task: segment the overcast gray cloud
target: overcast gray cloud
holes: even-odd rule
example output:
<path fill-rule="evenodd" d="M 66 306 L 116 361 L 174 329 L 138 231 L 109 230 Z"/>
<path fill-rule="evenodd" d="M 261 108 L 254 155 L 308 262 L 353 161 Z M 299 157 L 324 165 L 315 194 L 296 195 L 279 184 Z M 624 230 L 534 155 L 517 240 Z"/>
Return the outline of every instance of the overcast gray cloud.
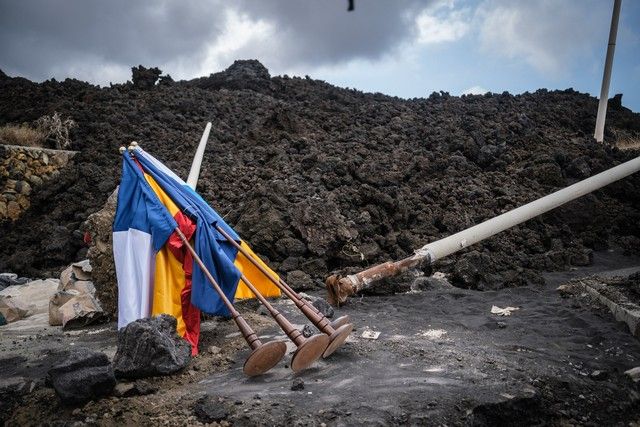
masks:
<path fill-rule="evenodd" d="M 527 90 L 552 84 L 581 87 L 592 92 L 597 91 L 611 12 L 611 1 L 599 0 L 356 0 L 356 10 L 348 13 L 346 0 L 0 0 L 0 68 L 10 75 L 21 75 L 34 80 L 73 77 L 99 84 L 124 81 L 130 78 L 130 68 L 136 65 L 157 66 L 177 79 L 187 79 L 220 71 L 237 59 L 257 58 L 274 74 L 310 75 L 340 85 L 410 97 L 436 90 L 449 90 L 453 92 L 495 90 Z M 637 94 L 637 48 L 640 44 L 637 22 L 640 16 L 640 3 L 627 1 L 623 3 L 613 85 L 620 75 L 620 90 Z"/>
<path fill-rule="evenodd" d="M 361 2 L 356 13 L 346 13 L 347 0 L 272 1 L 244 0 L 232 3 L 220 0 L 142 1 L 128 1 L 68 0 L 63 2 L 38 0 L 0 0 L 0 67 L 11 74 L 18 74 L 39 80 L 70 75 L 106 82 L 110 78 L 127 78 L 130 66 L 139 64 L 163 66 L 180 77 L 192 77 L 199 73 L 214 72 L 237 57 L 261 56 L 276 67 L 283 66 L 330 64 L 355 58 L 378 58 L 414 32 L 413 18 L 428 2 L 415 0 L 400 2 L 381 1 Z"/>
<path fill-rule="evenodd" d="M 295 1 L 284 0 L 266 1 L 244 0 L 241 9 L 254 19 L 263 19 L 275 24 L 279 40 L 282 44 L 278 48 L 287 53 L 287 59 L 310 64 L 323 64 L 359 58 L 376 59 L 414 33 L 414 21 L 417 14 L 432 2 L 428 1 L 357 1 L 357 11 L 353 13 L 345 13 L 347 1 L 325 0 Z"/>
<path fill-rule="evenodd" d="M 571 64 L 573 58 L 591 54 L 593 47 L 598 41 L 606 40 L 608 26 L 599 24 L 607 21 L 611 14 L 611 4 L 605 1 L 595 0 L 565 1 L 539 0 L 486 0 L 478 9 L 475 17 L 479 26 L 481 44 L 486 53 L 514 58 L 522 58 L 535 68 L 541 72 L 554 74 L 565 71 Z"/>
<path fill-rule="evenodd" d="M 197 0 L 189 0 L 177 2 L 163 1 L 150 2 L 119 0 L 114 1 L 74 0 L 57 2 L 29 0 L 21 1 L 1 0 L 0 5 L 0 66 L 9 71 L 40 79 L 50 77 L 55 71 L 78 70 L 106 67 L 130 66 L 142 63 L 153 65 L 170 61 L 180 57 L 196 57 L 210 39 L 215 38 L 223 24 L 221 13 Z"/>

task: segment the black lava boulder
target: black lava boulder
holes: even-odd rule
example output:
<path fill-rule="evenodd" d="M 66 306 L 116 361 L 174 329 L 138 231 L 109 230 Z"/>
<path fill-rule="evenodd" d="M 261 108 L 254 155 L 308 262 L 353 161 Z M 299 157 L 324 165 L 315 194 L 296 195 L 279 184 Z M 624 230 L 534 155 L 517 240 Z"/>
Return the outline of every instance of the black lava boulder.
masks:
<path fill-rule="evenodd" d="M 321 298 L 316 298 L 318 299 L 313 300 L 312 305 L 321 312 L 324 316 L 328 318 L 332 318 L 334 315 L 334 310 L 332 306 L 325 300 Z"/>
<path fill-rule="evenodd" d="M 113 363 L 116 376 L 120 378 L 142 378 L 152 376 L 169 375 L 181 370 L 190 364 L 191 356 L 191 345 L 176 334 L 177 320 L 172 316 L 164 314 L 152 318 L 140 319 L 127 325 L 119 331 L 117 351 Z"/>
<path fill-rule="evenodd" d="M 103 353 L 82 348 L 78 348 L 69 354 L 65 360 L 48 371 L 48 380 L 64 405 L 78 405 L 110 395 L 116 383 L 113 369 L 107 356 Z"/>
<path fill-rule="evenodd" d="M 215 396 L 205 396 L 198 401 L 194 407 L 193 411 L 198 420 L 203 423 L 218 423 L 228 418 L 229 416 L 229 411 L 224 398 Z"/>

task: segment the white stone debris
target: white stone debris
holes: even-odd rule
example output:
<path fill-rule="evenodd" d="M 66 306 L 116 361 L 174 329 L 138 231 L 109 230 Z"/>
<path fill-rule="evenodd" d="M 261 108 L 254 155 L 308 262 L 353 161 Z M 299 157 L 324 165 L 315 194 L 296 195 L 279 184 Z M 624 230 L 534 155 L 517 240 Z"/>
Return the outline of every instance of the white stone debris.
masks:
<path fill-rule="evenodd" d="M 510 306 L 503 308 L 493 305 L 491 309 L 491 314 L 495 314 L 499 316 L 509 316 L 511 315 L 513 311 L 519 310 L 519 307 L 512 307 Z"/>

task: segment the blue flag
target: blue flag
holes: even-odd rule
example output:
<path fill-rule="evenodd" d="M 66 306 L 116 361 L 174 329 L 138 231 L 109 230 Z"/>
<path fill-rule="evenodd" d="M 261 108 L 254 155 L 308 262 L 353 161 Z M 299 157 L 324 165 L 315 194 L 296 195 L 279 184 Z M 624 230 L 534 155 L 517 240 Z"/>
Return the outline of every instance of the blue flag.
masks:
<path fill-rule="evenodd" d="M 135 152 L 138 161 L 146 173 L 150 175 L 167 194 L 180 209 L 183 213 L 196 223 L 196 231 L 194 237 L 194 249 L 206 267 L 220 286 L 229 300 L 233 302 L 240 277 L 240 273 L 233 263 L 238 251 L 215 229 L 218 225 L 236 241 L 240 240 L 236 232 L 193 190 L 183 181 L 150 155 L 138 147 Z M 228 310 L 198 264 L 194 263 L 193 269 L 191 303 L 206 313 L 217 315 L 230 315 Z"/>

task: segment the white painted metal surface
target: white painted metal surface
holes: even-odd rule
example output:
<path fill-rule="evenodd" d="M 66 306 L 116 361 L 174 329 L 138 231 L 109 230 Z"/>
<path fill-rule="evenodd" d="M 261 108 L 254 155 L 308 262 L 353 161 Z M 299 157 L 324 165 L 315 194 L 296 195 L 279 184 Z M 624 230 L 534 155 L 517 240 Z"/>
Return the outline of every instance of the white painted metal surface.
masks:
<path fill-rule="evenodd" d="M 528 220 L 551 210 L 561 205 L 598 189 L 632 174 L 640 170 L 640 157 L 631 160 L 558 191 L 522 206 L 443 239 L 427 244 L 416 252 L 416 256 L 429 256 L 431 262 L 451 254 Z"/>
<path fill-rule="evenodd" d="M 209 121 L 206 126 L 202 136 L 195 154 L 189 174 L 187 179 L 187 183 L 194 191 L 196 188 L 198 179 L 201 167 L 203 157 L 211 128 L 212 124 Z"/>
<path fill-rule="evenodd" d="M 600 95 L 594 138 L 599 142 L 603 142 L 604 127 L 607 109 L 608 96 L 610 83 L 612 66 L 616 42 L 619 17 L 621 5 L 621 0 L 615 0 L 611 21 L 610 31 L 604 71 Z"/>

